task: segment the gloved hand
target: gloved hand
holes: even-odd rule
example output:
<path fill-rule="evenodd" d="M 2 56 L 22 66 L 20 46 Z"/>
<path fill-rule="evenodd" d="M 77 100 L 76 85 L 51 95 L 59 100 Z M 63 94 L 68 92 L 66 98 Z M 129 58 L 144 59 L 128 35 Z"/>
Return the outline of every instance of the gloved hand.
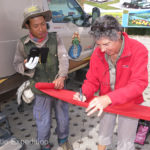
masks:
<path fill-rule="evenodd" d="M 33 57 L 30 58 L 28 62 L 25 63 L 25 67 L 28 69 L 34 69 L 38 63 L 39 59 L 40 58 L 36 56 L 36 57 L 33 58 Z"/>

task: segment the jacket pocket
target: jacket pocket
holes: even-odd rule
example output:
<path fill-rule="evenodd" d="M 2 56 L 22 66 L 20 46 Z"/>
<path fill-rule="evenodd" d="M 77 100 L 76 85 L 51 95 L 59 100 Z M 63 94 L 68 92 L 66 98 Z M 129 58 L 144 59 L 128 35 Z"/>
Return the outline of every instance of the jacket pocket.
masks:
<path fill-rule="evenodd" d="M 132 73 L 130 67 L 129 69 L 128 65 L 122 65 L 122 67 L 119 71 L 118 69 L 119 72 L 117 73 L 116 82 L 119 87 L 121 87 L 125 86 L 128 82 L 130 78 L 131 74 Z"/>

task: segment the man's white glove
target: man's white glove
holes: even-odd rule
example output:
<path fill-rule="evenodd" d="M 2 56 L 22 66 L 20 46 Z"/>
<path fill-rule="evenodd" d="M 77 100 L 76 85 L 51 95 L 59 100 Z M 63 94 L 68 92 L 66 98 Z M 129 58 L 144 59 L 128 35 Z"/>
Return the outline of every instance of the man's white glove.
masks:
<path fill-rule="evenodd" d="M 34 69 L 38 63 L 39 59 L 40 58 L 36 56 L 36 57 L 33 58 L 33 57 L 30 58 L 28 62 L 25 63 L 25 67 L 28 69 Z"/>

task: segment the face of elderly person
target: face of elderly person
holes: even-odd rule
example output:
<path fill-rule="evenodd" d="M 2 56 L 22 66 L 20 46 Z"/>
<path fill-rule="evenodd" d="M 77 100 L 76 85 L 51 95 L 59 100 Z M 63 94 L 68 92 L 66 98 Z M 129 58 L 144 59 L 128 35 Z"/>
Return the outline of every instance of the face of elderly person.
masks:
<path fill-rule="evenodd" d="M 26 26 L 29 30 L 31 34 L 35 37 L 39 39 L 44 38 L 47 32 L 47 29 L 46 22 L 43 16 L 39 16 L 34 18 L 29 19 L 29 24 L 26 24 Z"/>
<path fill-rule="evenodd" d="M 120 24 L 117 20 L 117 19 L 110 15 L 104 15 L 104 16 L 97 18 L 93 24 L 92 25 L 90 34 L 91 33 L 94 37 L 97 45 L 100 49 L 102 53 L 103 52 L 110 56 L 113 61 L 114 61 L 121 48 L 122 44 L 122 38 L 123 40 L 122 33 L 122 28 Z"/>
<path fill-rule="evenodd" d="M 97 40 L 96 41 L 97 46 L 100 48 L 101 52 L 103 52 L 110 56 L 113 56 L 118 54 L 121 48 L 122 42 L 121 37 L 121 33 L 119 31 L 118 33 L 118 37 L 119 37 L 121 38 L 119 38 L 116 40 L 112 40 L 108 37 L 103 37 Z"/>

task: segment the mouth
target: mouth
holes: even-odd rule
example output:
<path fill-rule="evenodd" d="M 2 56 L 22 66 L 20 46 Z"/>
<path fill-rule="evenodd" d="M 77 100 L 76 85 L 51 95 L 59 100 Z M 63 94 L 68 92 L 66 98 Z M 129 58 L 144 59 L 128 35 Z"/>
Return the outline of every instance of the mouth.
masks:
<path fill-rule="evenodd" d="M 107 56 L 108 55 L 111 55 L 112 54 L 111 51 L 106 51 Z"/>
<path fill-rule="evenodd" d="M 45 38 L 47 34 L 45 33 L 39 33 L 39 37 L 41 38 Z"/>
<path fill-rule="evenodd" d="M 46 34 L 44 33 L 39 33 L 39 36 L 44 36 Z"/>

